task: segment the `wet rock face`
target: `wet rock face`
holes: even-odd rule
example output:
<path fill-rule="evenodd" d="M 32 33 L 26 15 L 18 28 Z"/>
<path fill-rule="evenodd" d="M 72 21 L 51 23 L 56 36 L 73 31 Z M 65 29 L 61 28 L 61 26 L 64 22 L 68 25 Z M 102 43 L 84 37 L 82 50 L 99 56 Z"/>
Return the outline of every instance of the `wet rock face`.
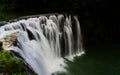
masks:
<path fill-rule="evenodd" d="M 2 48 L 6 50 L 10 50 L 13 46 L 17 44 L 17 34 L 15 33 L 13 33 L 9 35 L 6 35 L 4 38 L 0 39 L 0 46 L 2 46 Z"/>
<path fill-rule="evenodd" d="M 0 26 L 2 26 L 8 23 L 7 21 L 0 21 Z"/>

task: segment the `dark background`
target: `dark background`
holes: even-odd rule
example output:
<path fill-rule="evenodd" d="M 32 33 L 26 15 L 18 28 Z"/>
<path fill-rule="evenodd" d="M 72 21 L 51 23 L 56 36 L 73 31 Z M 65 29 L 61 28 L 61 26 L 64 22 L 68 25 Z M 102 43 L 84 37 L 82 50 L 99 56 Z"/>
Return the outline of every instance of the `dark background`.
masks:
<path fill-rule="evenodd" d="M 78 15 L 81 24 L 81 28 L 83 37 L 83 41 L 84 45 L 97 45 L 101 44 L 116 43 L 120 43 L 120 39 L 119 33 L 120 35 L 119 28 L 120 30 L 119 22 L 119 18 L 120 14 L 119 9 L 119 2 L 115 1 L 99 0 L 0 0 L 0 12 L 12 13 L 16 14 L 31 15 L 38 14 L 55 13 L 66 13 L 71 14 Z"/>

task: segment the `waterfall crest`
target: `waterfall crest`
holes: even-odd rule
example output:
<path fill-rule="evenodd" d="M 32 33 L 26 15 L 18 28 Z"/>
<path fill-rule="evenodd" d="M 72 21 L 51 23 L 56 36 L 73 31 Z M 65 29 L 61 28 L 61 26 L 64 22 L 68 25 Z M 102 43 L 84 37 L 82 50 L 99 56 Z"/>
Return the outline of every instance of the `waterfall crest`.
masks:
<path fill-rule="evenodd" d="M 76 16 L 68 16 L 60 14 L 58 15 L 40 16 L 34 17 L 32 18 L 22 19 L 15 22 L 8 23 L 3 26 L 0 27 L 0 41 L 1 41 L 3 45 L 2 45 L 4 49 L 9 51 L 17 58 L 21 59 L 28 67 L 32 71 L 40 75 L 53 75 L 51 74 L 60 71 L 65 71 L 64 66 L 66 66 L 64 58 L 68 59 L 69 60 L 73 60 L 75 56 L 79 56 L 83 54 L 84 52 L 82 46 L 81 34 L 80 25 L 78 20 Z M 32 73 L 31 71 L 31 75 L 32 75 Z"/>

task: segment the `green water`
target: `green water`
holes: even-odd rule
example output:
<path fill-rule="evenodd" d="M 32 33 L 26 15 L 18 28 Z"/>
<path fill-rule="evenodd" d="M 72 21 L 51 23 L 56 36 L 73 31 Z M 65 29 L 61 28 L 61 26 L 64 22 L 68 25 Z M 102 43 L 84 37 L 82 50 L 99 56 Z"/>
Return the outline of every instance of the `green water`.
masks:
<path fill-rule="evenodd" d="M 111 45 L 103 45 L 95 46 L 91 46 L 87 48 L 86 49 L 86 54 L 80 57 L 77 57 L 74 62 L 69 62 L 67 63 L 68 65 L 69 66 L 65 68 L 69 71 L 68 72 L 67 74 L 59 74 L 62 75 L 120 75 L 120 44 L 113 44 Z"/>

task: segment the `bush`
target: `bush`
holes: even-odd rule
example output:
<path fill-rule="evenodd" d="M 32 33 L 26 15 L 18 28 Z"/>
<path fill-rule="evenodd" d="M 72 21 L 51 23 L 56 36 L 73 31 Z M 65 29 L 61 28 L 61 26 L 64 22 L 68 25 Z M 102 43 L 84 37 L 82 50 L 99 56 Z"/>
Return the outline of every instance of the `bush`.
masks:
<path fill-rule="evenodd" d="M 27 71 L 25 70 L 24 63 L 21 61 L 11 56 L 11 54 L 9 52 L 2 50 L 0 52 L 0 73 L 4 73 L 6 75 L 27 75 Z"/>

